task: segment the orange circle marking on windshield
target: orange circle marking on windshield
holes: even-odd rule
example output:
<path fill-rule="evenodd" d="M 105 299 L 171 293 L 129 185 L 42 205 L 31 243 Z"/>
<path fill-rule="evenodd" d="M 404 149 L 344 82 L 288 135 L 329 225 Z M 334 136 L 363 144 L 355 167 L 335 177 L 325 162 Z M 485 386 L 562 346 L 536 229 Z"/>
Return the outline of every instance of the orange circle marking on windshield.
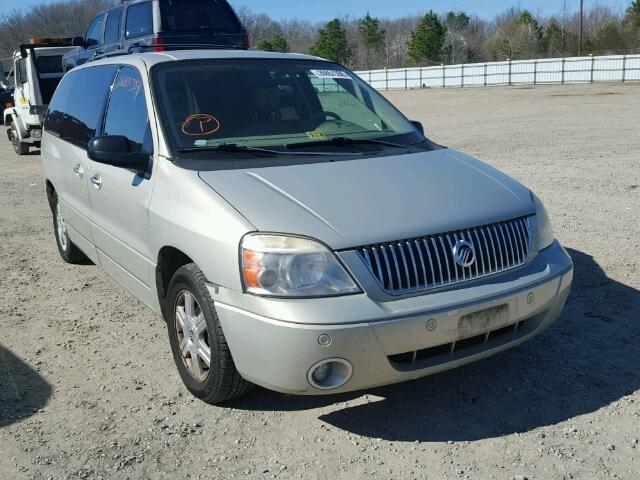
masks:
<path fill-rule="evenodd" d="M 186 118 L 182 124 L 181 130 L 185 135 L 194 136 L 204 136 L 211 135 L 219 131 L 221 127 L 220 121 L 212 115 L 206 114 L 193 114 Z"/>

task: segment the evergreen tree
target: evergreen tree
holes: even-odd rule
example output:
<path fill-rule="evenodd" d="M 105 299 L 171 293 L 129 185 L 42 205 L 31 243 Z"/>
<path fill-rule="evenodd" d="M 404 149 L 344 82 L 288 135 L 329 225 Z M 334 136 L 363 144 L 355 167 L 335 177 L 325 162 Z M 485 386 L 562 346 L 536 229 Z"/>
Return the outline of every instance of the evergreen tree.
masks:
<path fill-rule="evenodd" d="M 543 36 L 543 28 L 528 10 L 524 10 L 518 18 L 517 22 L 529 28 L 531 35 L 539 40 L 541 40 Z"/>
<path fill-rule="evenodd" d="M 447 30 L 451 30 L 462 31 L 468 28 L 471 20 L 470 17 L 463 12 L 458 13 L 452 12 L 448 12 L 446 17 L 445 24 Z"/>
<path fill-rule="evenodd" d="M 434 62 L 440 61 L 446 33 L 446 29 L 433 11 L 429 11 L 422 19 L 413 33 L 408 44 L 408 54 L 413 62 L 418 63 L 427 61 Z"/>
<path fill-rule="evenodd" d="M 310 50 L 311 54 L 328 59 L 341 64 L 348 64 L 351 57 L 351 50 L 348 43 L 345 29 L 339 19 L 335 19 L 327 23 L 325 27 L 320 29 L 317 40 Z"/>
<path fill-rule="evenodd" d="M 270 52 L 279 52 L 284 53 L 289 52 L 289 46 L 287 40 L 279 34 L 273 35 L 273 37 L 261 40 L 257 45 L 257 49 Z"/>
<path fill-rule="evenodd" d="M 640 29 L 640 0 L 634 0 L 627 10 L 625 19 L 626 23 L 633 27 L 631 28 Z"/>
<path fill-rule="evenodd" d="M 543 36 L 543 42 L 546 54 L 551 57 L 561 56 L 564 57 L 566 52 L 567 42 L 567 33 L 563 27 L 554 19 L 552 19 L 546 29 Z"/>
<path fill-rule="evenodd" d="M 380 29 L 380 22 L 378 18 L 371 17 L 369 13 L 360 21 L 358 27 L 362 42 L 365 48 L 366 56 L 366 65 L 369 70 L 370 67 L 370 59 L 371 51 L 381 51 L 384 45 L 385 31 Z"/>

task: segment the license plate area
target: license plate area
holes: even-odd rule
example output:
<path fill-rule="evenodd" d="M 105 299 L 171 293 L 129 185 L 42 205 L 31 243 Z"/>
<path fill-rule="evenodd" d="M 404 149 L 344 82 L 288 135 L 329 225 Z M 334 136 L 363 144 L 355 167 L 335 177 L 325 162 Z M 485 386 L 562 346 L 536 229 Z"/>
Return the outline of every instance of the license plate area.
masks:
<path fill-rule="evenodd" d="M 460 340 L 472 337 L 498 329 L 509 324 L 509 304 L 503 304 L 491 308 L 463 315 L 459 319 L 457 327 L 456 336 L 457 340 Z"/>

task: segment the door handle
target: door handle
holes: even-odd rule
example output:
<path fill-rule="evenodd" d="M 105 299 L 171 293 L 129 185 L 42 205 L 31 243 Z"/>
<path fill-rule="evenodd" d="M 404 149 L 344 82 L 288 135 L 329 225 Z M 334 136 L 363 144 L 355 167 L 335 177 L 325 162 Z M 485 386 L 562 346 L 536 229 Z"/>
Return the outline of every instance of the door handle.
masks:
<path fill-rule="evenodd" d="M 90 176 L 90 181 L 94 188 L 98 190 L 100 190 L 102 186 L 102 181 L 101 176 L 97 171 L 91 178 Z"/>
<path fill-rule="evenodd" d="M 81 164 L 77 164 L 73 169 L 74 174 L 78 179 L 82 179 L 84 175 L 84 170 Z"/>

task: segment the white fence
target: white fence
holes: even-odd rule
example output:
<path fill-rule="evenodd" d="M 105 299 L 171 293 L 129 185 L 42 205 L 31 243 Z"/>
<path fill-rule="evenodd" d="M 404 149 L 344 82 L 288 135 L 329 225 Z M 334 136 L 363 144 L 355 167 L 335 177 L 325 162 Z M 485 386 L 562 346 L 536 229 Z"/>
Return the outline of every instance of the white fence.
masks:
<path fill-rule="evenodd" d="M 410 89 L 419 88 L 488 86 L 495 85 L 525 85 L 550 84 L 640 81 L 640 54 L 638 55 L 628 55 L 543 59 L 425 67 L 363 71 L 355 72 L 373 87 L 379 90 Z"/>

